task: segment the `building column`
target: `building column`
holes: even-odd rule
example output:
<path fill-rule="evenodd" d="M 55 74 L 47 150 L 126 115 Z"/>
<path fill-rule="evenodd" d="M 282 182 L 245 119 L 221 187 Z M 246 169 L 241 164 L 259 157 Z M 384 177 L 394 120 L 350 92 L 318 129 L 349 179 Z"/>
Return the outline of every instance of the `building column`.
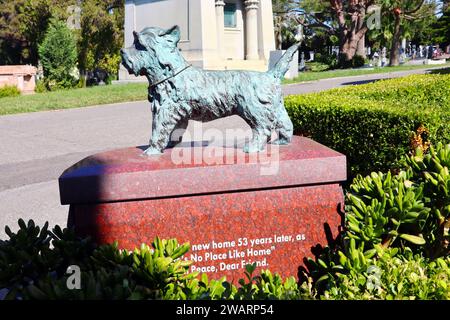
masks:
<path fill-rule="evenodd" d="M 225 2 L 222 0 L 215 0 L 216 23 L 217 33 L 217 46 L 218 54 L 219 58 L 223 58 L 223 54 L 224 50 L 223 51 L 224 35 L 224 10 Z"/>
<path fill-rule="evenodd" d="M 124 23 L 124 42 L 123 47 L 126 48 L 131 46 L 134 42 L 133 31 L 140 31 L 136 29 L 136 9 L 134 0 L 125 0 L 125 4 L 124 15 L 125 18 Z M 128 71 L 125 68 L 122 64 L 120 64 L 119 71 L 119 80 L 124 80 L 137 79 L 133 75 L 129 75 Z"/>
<path fill-rule="evenodd" d="M 244 1 L 246 13 L 246 60 L 255 60 L 259 59 L 258 50 L 258 24 L 257 17 L 258 17 L 257 13 L 258 8 L 259 0 L 248 0 Z"/>

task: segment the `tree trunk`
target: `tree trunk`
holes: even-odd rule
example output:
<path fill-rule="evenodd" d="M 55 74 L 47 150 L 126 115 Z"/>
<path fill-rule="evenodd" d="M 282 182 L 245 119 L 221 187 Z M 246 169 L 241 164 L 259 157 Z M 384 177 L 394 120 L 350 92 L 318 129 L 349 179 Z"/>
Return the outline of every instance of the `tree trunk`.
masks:
<path fill-rule="evenodd" d="M 357 51 L 356 54 L 365 58 L 366 58 L 365 40 L 365 36 L 359 40 L 357 47 Z"/>
<path fill-rule="evenodd" d="M 282 48 L 282 37 L 280 32 L 276 32 L 275 35 L 275 44 L 276 50 L 281 50 Z"/>
<path fill-rule="evenodd" d="M 396 15 L 395 20 L 394 34 L 393 36 L 391 48 L 390 53 L 390 60 L 389 65 L 392 66 L 398 66 L 399 64 L 399 51 L 400 47 L 401 29 L 401 17 L 400 15 Z"/>
<path fill-rule="evenodd" d="M 344 65 L 351 60 L 352 60 L 356 53 L 357 53 L 365 57 L 365 35 L 367 31 L 364 20 L 367 2 L 359 0 L 354 0 L 350 1 L 350 7 L 347 13 L 344 10 L 344 5 L 342 0 L 330 0 L 331 6 L 335 12 L 339 27 L 340 49 L 340 56 L 341 61 Z M 345 17 L 349 12 L 351 20 L 348 25 Z"/>
<path fill-rule="evenodd" d="M 283 18 L 278 16 L 275 16 L 275 26 L 274 24 L 275 32 L 275 42 L 276 50 L 281 50 L 282 48 L 282 24 Z"/>
<path fill-rule="evenodd" d="M 86 85 L 87 79 L 87 75 L 86 70 L 80 70 L 80 80 L 82 81 L 82 85 L 84 88 L 87 87 L 87 83 Z"/>
<path fill-rule="evenodd" d="M 343 58 L 347 61 L 348 61 L 352 60 L 356 53 L 358 45 L 358 43 L 357 39 L 353 38 L 348 38 L 342 45 L 340 50 L 342 57 Z"/>
<path fill-rule="evenodd" d="M 359 29 L 356 23 L 353 28 L 348 32 L 341 43 L 340 50 L 342 57 L 347 61 L 351 61 L 356 54 L 365 57 L 365 36 L 367 29 L 364 25 Z"/>

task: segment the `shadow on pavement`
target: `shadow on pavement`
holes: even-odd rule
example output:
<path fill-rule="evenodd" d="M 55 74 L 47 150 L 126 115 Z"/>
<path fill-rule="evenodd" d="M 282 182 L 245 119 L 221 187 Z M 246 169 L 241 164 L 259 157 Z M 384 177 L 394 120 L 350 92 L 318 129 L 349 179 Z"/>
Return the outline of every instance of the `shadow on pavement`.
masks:
<path fill-rule="evenodd" d="M 342 86 L 355 85 L 360 85 L 367 84 L 375 82 L 382 80 L 383 79 L 370 79 L 368 80 L 364 80 L 348 82 L 342 83 Z"/>
<path fill-rule="evenodd" d="M 450 74 L 450 68 L 441 68 L 443 69 L 439 69 L 431 70 L 431 72 L 429 73 L 434 74 L 440 74 L 444 75 L 446 74 Z"/>

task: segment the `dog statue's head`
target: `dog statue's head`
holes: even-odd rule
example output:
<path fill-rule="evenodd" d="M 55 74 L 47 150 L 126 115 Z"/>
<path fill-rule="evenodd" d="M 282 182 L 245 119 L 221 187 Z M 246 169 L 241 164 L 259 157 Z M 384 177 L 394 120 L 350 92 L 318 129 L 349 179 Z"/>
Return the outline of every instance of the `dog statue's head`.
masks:
<path fill-rule="evenodd" d="M 149 81 L 153 81 L 172 75 L 174 71 L 186 65 L 186 62 L 179 52 L 177 46 L 180 39 L 180 30 L 178 26 L 173 26 L 172 28 L 166 29 L 155 27 L 148 27 L 139 32 L 133 31 L 134 41 L 133 46 L 121 50 L 122 63 L 129 73 L 137 76 L 142 75 L 147 77 Z"/>

